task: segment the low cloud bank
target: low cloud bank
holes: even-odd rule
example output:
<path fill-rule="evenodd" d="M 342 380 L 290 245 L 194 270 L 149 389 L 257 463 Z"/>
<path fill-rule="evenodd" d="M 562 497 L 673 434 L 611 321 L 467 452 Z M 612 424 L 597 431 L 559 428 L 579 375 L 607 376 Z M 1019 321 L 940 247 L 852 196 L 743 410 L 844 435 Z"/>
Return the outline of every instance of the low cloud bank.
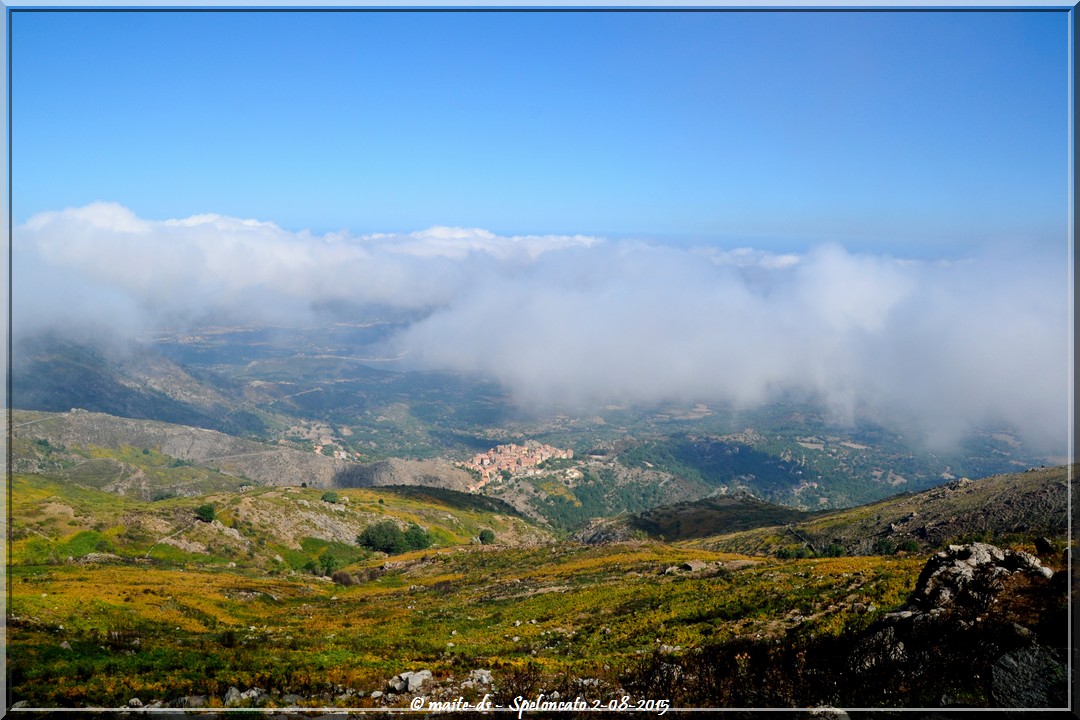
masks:
<path fill-rule="evenodd" d="M 403 353 L 409 366 L 479 372 L 500 380 L 521 404 L 551 409 L 613 403 L 730 401 L 750 407 L 788 391 L 820 396 L 839 420 L 865 415 L 910 428 L 943 447 L 982 422 L 1008 422 L 1047 452 L 1063 453 L 1067 445 L 1070 296 L 1065 251 L 994 249 L 962 260 L 930 261 L 849 252 L 837 245 L 823 245 L 801 254 L 749 249 L 692 248 L 578 236 L 499 236 L 479 229 L 433 228 L 409 234 L 293 233 L 271 223 L 209 215 L 166 221 L 146 221 L 118 204 L 99 204 L 35 216 L 15 231 L 15 335 L 33 328 L 105 324 L 122 335 L 199 322 L 318 322 L 320 306 L 336 302 L 424 311 L 424 317 L 393 338 L 387 351 Z"/>

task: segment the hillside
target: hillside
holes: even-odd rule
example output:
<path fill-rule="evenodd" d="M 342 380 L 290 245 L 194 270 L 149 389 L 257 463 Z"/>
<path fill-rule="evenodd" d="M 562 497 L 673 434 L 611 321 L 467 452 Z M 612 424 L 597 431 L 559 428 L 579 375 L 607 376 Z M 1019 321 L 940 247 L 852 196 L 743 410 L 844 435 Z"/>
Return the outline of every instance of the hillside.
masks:
<path fill-rule="evenodd" d="M 651 541 L 589 547 L 566 543 L 519 547 L 469 545 L 408 553 L 390 558 L 347 558 L 338 544 L 306 542 L 301 550 L 341 559 L 343 578 L 334 584 L 305 571 L 267 573 L 249 565 L 230 568 L 223 557 L 197 565 L 173 558 L 117 562 L 99 553 L 76 561 L 22 558 L 11 570 L 12 595 L 9 607 L 9 666 L 13 698 L 30 706 L 88 706 L 211 707 L 406 708 L 418 689 L 429 699 L 478 701 L 485 696 L 506 709 L 516 697 L 555 693 L 599 703 L 663 701 L 667 707 L 931 707 L 1058 703 L 1066 611 L 1062 566 L 1051 559 L 1054 577 L 1017 572 L 978 623 L 946 624 L 952 610 L 933 607 L 922 625 L 903 624 L 927 559 L 919 556 L 798 559 L 755 558 Z M 1013 679 L 1038 668 L 1048 679 L 1016 688 Z"/>
<path fill-rule="evenodd" d="M 201 371 L 175 363 L 150 346 L 126 343 L 112 346 L 104 342 L 79 342 L 43 335 L 21 340 L 13 350 L 12 372 L 13 378 L 11 403 L 12 407 L 57 412 L 62 412 L 78 407 L 118 416 L 154 420 L 215 429 L 238 434 L 264 433 L 274 422 L 271 414 L 244 406 L 243 388 L 212 372 Z"/>
<path fill-rule="evenodd" d="M 242 492 L 217 492 L 198 496 L 146 501 L 73 484 L 63 478 L 16 473 L 12 488 L 12 562 L 17 565 L 108 561 L 127 565 L 145 562 L 181 567 L 232 567 L 279 575 L 307 571 L 325 555 L 340 566 L 373 556 L 356 542 L 367 527 L 389 520 L 402 528 L 415 523 L 428 532 L 435 548 L 474 543 L 483 528 L 492 530 L 498 544 L 531 544 L 551 540 L 550 534 L 520 517 L 512 508 L 494 500 L 440 489 L 388 488 L 327 491 L 308 488 L 249 488 Z M 200 519 L 196 509 L 207 504 L 215 508 L 211 522 Z"/>
<path fill-rule="evenodd" d="M 77 410 L 60 413 L 14 410 L 13 415 L 13 468 L 22 472 L 52 472 L 71 481 L 145 499 L 197 494 L 220 490 L 236 490 L 247 485 L 294 486 L 351 488 L 415 485 L 465 491 L 476 481 L 469 473 L 445 459 L 387 459 L 364 462 L 340 459 L 289 444 L 273 444 L 231 436 L 214 430 Z M 557 466 L 488 486 L 484 494 L 500 499 L 540 523 L 565 530 L 584 524 L 589 518 L 649 508 L 656 504 L 699 497 L 708 491 L 706 486 L 658 471 L 628 468 L 610 458 L 584 458 L 565 467 Z"/>
<path fill-rule="evenodd" d="M 1063 541 L 1067 533 L 1070 467 L 1062 466 L 972 480 L 963 478 L 920 493 L 908 493 L 854 508 L 812 514 L 800 519 L 739 531 L 726 530 L 717 522 L 714 537 L 698 540 L 696 546 L 740 552 L 769 553 L 808 547 L 820 553 L 829 548 L 847 554 L 890 553 L 903 546 L 922 549 L 941 547 L 953 542 L 987 539 L 1025 538 L 1031 540 L 1043 536 Z"/>
<path fill-rule="evenodd" d="M 17 410 L 13 412 L 13 468 L 18 471 L 52 470 L 74 481 L 148 499 L 170 494 L 196 494 L 214 489 L 236 489 L 243 485 L 306 486 L 323 488 L 423 484 L 464 491 L 470 476 L 444 461 L 391 460 L 362 464 L 283 446 L 254 441 L 203 428 L 75 410 L 59 414 Z M 182 470 L 188 466 L 198 466 L 204 471 Z"/>
<path fill-rule="evenodd" d="M 766 502 L 745 493 L 709 497 L 701 500 L 654 508 L 638 515 L 629 521 L 632 527 L 668 541 L 692 539 L 766 526 L 795 523 L 814 514 L 808 512 Z"/>
<path fill-rule="evenodd" d="M 19 437 L 39 471 L 13 475 L 8 661 L 14 699 L 32 707 L 403 707 L 421 686 L 428 698 L 479 700 L 485 695 L 507 708 L 515 697 L 554 692 L 601 703 L 625 697 L 642 702 L 665 700 L 670 707 L 895 706 L 1053 704 L 1060 698 L 1067 585 L 1060 551 L 1066 467 L 970 481 L 843 511 L 809 514 L 736 494 L 647 511 L 652 531 L 689 538 L 664 542 L 643 538 L 592 546 L 558 540 L 498 498 L 418 485 L 339 488 L 252 486 L 152 499 L 80 484 L 72 457 L 106 477 L 107 462 L 143 475 L 149 486 L 200 473 L 191 486 L 231 479 L 196 464 L 181 464 L 154 448 L 92 446 L 91 458 L 24 436 Z M 997 584 L 937 594 L 964 599 L 963 608 L 928 604 L 927 563 L 934 538 L 972 528 L 1016 550 L 1038 551 L 1045 568 L 1021 553 L 964 547 L 986 560 L 982 571 Z M 854 552 L 887 528 L 891 537 L 927 535 L 910 551 L 843 557 L 778 557 L 788 547 L 846 542 Z M 403 530 L 415 524 L 431 546 L 387 556 L 360 541 L 387 521 Z M 1011 563 L 1006 584 L 992 562 L 995 553 Z M 1044 535 L 1059 545 L 1049 552 L 1031 539 Z M 1034 672 L 1042 683 L 1016 684 Z"/>
<path fill-rule="evenodd" d="M 650 537 L 670 542 L 685 541 L 696 547 L 753 554 L 845 555 L 892 554 L 898 550 L 917 551 L 943 547 L 949 543 L 994 538 L 1032 541 L 1041 536 L 1064 542 L 1067 530 L 1069 468 L 1062 466 L 972 480 L 964 478 L 920 493 L 904 493 L 877 502 L 842 510 L 809 512 L 773 504 L 740 492 L 652 508 L 644 512 L 597 520 L 574 535 L 581 542 L 596 544 L 624 541 L 636 537 Z"/>

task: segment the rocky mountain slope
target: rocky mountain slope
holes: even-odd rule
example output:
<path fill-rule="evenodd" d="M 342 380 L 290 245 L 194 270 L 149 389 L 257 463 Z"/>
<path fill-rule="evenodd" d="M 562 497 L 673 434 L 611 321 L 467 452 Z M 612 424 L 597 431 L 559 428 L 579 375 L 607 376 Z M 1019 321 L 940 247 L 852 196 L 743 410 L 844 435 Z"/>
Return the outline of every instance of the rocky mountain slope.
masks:
<path fill-rule="evenodd" d="M 150 484 L 133 465 L 114 458 L 93 458 L 92 447 L 118 451 L 134 449 L 152 451 L 182 463 L 210 468 L 215 475 L 236 478 L 236 485 L 195 485 L 195 490 L 247 485 L 302 486 L 322 488 L 420 484 L 465 491 L 470 475 L 444 461 L 389 460 L 362 464 L 287 447 L 249 440 L 208 429 L 74 410 L 59 414 L 17 410 L 13 412 L 14 469 L 31 472 L 54 468 L 77 481 L 147 498 L 171 485 L 165 480 Z M 109 479 L 94 482 L 92 476 Z"/>
<path fill-rule="evenodd" d="M 744 553 L 810 552 L 818 555 L 830 550 L 837 554 L 890 554 L 899 549 L 913 550 L 940 547 L 952 540 L 1013 537 L 1031 540 L 1042 535 L 1063 540 L 1068 526 L 1069 476 L 1077 472 L 1077 466 L 1060 466 L 973 480 L 962 478 L 920 493 L 906 493 L 873 503 L 847 509 L 812 513 L 772 504 L 745 494 L 733 494 L 654 508 L 639 514 L 597 521 L 577 536 L 584 542 L 610 542 L 645 535 L 670 541 L 691 540 L 699 547 Z"/>
<path fill-rule="evenodd" d="M 901 548 L 937 548 L 952 542 L 967 540 L 1050 537 L 1063 541 L 1067 532 L 1071 474 L 1075 476 L 1078 466 L 1039 469 L 972 480 L 961 478 L 942 486 L 918 493 L 900 495 L 863 506 L 818 514 L 779 526 L 757 528 L 699 542 L 702 546 L 756 552 L 776 552 L 781 549 L 812 548 L 820 552 L 831 547 L 846 554 L 889 553 Z"/>
<path fill-rule="evenodd" d="M 270 418 L 266 412 L 256 413 L 244 405 L 243 389 L 219 377 L 199 378 L 192 370 L 172 361 L 149 346 L 128 343 L 78 342 L 45 335 L 39 335 L 19 341 L 13 350 L 11 403 L 14 407 L 59 412 L 80 406 L 113 415 L 151 420 L 160 419 L 175 423 L 210 428 L 239 434 L 264 431 Z"/>
<path fill-rule="evenodd" d="M 273 444 L 237 437 L 213 430 L 78 410 L 60 413 L 14 410 L 14 469 L 25 472 L 56 471 L 75 482 L 147 499 L 177 494 L 190 495 L 217 490 L 236 490 L 245 485 L 298 486 L 340 488 L 418 485 L 466 492 L 477 479 L 447 459 L 418 460 L 394 458 L 363 463 L 336 458 L 283 444 Z M 566 528 L 594 517 L 630 508 L 641 509 L 660 503 L 699 497 L 708 492 L 708 487 L 661 472 L 626 467 L 609 458 L 584 458 L 569 468 L 557 468 L 490 484 L 483 492 L 508 503 L 541 524 Z M 149 472 L 144 461 L 150 458 L 165 466 L 160 472 Z M 176 470 L 172 465 L 194 466 L 204 471 Z M 146 457 L 132 457 L 143 450 Z"/>

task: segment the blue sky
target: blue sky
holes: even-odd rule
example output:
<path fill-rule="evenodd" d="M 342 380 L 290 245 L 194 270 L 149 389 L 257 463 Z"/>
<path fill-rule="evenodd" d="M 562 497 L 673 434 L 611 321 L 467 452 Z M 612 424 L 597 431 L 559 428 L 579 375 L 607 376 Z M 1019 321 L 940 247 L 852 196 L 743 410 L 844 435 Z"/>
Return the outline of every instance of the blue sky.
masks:
<path fill-rule="evenodd" d="M 292 231 L 410 232 L 437 225 L 483 228 L 502 234 L 546 233 L 665 239 L 796 249 L 824 241 L 903 254 L 946 254 L 986 243 L 1042 243 L 1064 247 L 1067 227 L 1067 14 L 1063 12 L 334 12 L 16 12 L 12 15 L 13 215 L 17 224 L 37 213 L 102 201 L 119 203 L 143 218 L 158 220 L 208 213 L 270 221 Z"/>

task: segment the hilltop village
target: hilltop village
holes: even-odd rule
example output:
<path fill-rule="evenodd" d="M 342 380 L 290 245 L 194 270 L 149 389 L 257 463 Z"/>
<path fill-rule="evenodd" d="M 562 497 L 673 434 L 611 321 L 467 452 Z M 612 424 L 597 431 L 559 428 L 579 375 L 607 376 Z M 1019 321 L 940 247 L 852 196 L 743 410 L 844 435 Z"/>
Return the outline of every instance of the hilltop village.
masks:
<path fill-rule="evenodd" d="M 511 444 L 498 446 L 484 453 L 478 453 L 471 460 L 458 464 L 467 469 L 479 473 L 480 481 L 470 489 L 477 490 L 505 472 L 511 476 L 531 474 L 536 466 L 549 459 L 573 459 L 573 450 L 563 449 L 529 440 L 523 445 Z"/>

